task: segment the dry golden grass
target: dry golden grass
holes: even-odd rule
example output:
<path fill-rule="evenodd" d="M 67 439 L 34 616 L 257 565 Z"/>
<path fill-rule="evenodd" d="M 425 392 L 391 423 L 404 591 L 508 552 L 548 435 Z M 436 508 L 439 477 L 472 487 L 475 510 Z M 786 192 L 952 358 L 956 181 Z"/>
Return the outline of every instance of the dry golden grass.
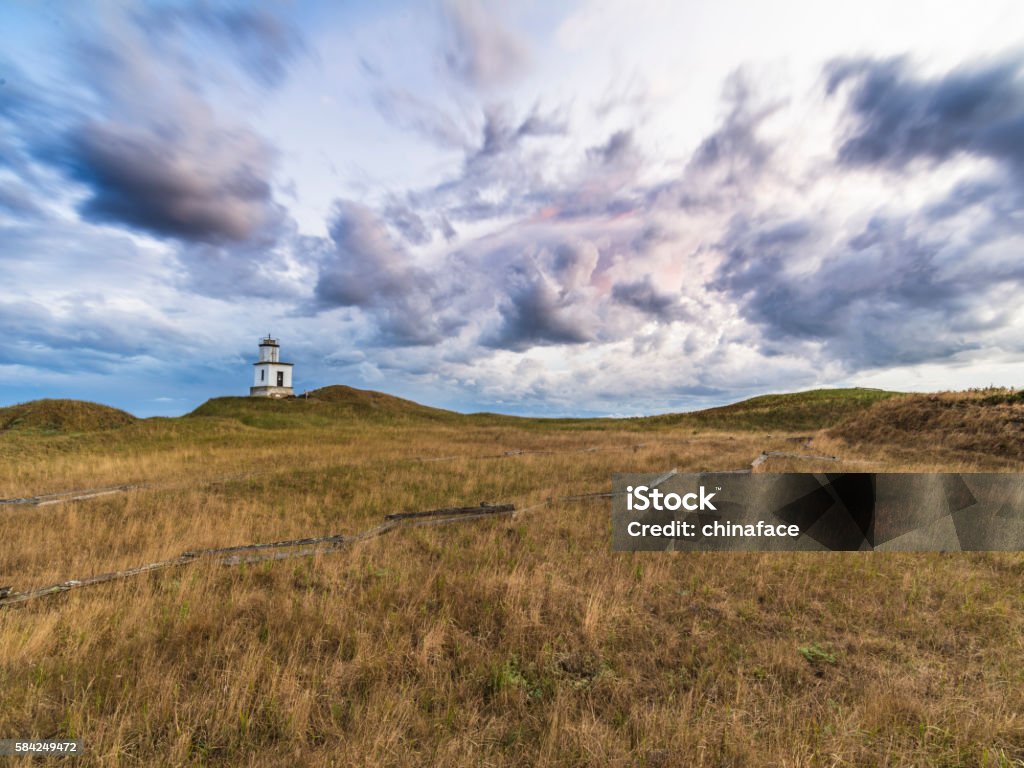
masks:
<path fill-rule="evenodd" d="M 898 453 L 905 450 L 907 441 L 904 436 L 911 435 L 929 447 L 934 461 L 945 466 L 947 462 L 969 460 L 997 467 L 1000 460 L 1016 462 L 1024 458 L 1024 392 L 1015 393 L 1007 390 L 990 389 L 978 391 L 892 397 L 852 416 L 830 430 L 829 434 L 843 443 L 882 446 Z"/>
<path fill-rule="evenodd" d="M 452 766 L 902 765 L 1009 766 L 1024 760 L 1024 554 L 750 554 L 612 553 L 607 501 L 555 502 L 513 518 L 407 530 L 314 558 L 232 567 L 205 562 L 0 609 L 0 736 L 82 737 L 85 765 Z M 190 549 L 364 530 L 387 512 L 492 501 L 527 507 L 550 497 L 609 488 L 612 472 L 739 468 L 765 450 L 835 453 L 870 470 L 939 469 L 928 445 L 911 439 L 853 446 L 822 434 L 805 450 L 787 432 L 695 431 L 689 423 L 649 429 L 464 420 L 346 421 L 261 428 L 215 417 L 133 425 L 102 435 L 19 440 L 0 470 L 0 496 L 140 482 L 149 487 L 99 499 L 50 506 L 1 508 L 9 535 L 0 538 L 0 582 L 22 589 L 170 557 Z M 953 451 L 955 468 L 1021 469 L 1021 461 Z M 759 469 L 836 469 L 836 465 L 777 460 Z M 493 458 L 512 450 L 548 452 Z"/>

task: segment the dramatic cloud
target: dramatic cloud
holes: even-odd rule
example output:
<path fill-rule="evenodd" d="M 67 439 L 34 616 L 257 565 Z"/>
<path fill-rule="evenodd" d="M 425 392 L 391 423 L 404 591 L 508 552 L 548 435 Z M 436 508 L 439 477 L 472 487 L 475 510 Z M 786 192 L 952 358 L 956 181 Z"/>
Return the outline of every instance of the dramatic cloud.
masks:
<path fill-rule="evenodd" d="M 366 207 L 349 201 L 337 202 L 328 239 L 325 243 L 316 291 L 317 309 L 356 308 L 371 320 L 378 333 L 369 340 L 378 345 L 412 346 L 460 340 L 460 344 L 521 352 L 536 347 L 626 340 L 644 324 L 652 321 L 669 324 L 688 318 L 677 297 L 654 289 L 649 278 L 610 286 L 610 271 L 634 243 L 644 240 L 631 226 L 620 232 L 602 234 L 602 246 L 591 240 L 567 237 L 556 223 L 539 222 L 526 229 L 506 231 L 492 239 L 469 243 L 437 260 L 418 265 L 407 247 L 388 230 L 385 220 Z"/>
<path fill-rule="evenodd" d="M 156 234 L 197 241 L 244 240 L 273 223 L 276 211 L 269 181 L 271 151 L 251 132 L 222 130 L 201 120 L 189 124 L 179 117 L 166 124 L 141 128 L 136 124 L 87 123 L 77 127 L 69 137 L 66 164 L 74 177 L 89 187 L 91 195 L 82 206 L 82 214 L 97 221 L 120 222 Z"/>
<path fill-rule="evenodd" d="M 457 221 L 487 220 L 502 215 L 551 211 L 552 225 L 506 232 L 496 243 L 462 244 L 457 268 L 451 258 L 414 268 L 412 254 L 391 242 L 381 224 L 373 237 L 333 236 L 349 266 L 324 272 L 317 292 L 322 302 L 369 308 L 382 330 L 400 316 L 399 328 L 417 328 L 417 334 L 390 334 L 395 343 L 437 343 L 439 308 L 458 306 L 460 319 L 443 326 L 484 348 L 521 352 L 549 346 L 581 347 L 632 340 L 641 355 L 674 343 L 690 356 L 726 341 L 709 326 L 708 295 L 733 307 L 748 324 L 735 326 L 729 342 L 774 359 L 790 348 L 815 356 L 819 368 L 833 361 L 849 371 L 938 360 L 980 348 L 979 333 L 996 334 L 1013 327 L 1012 313 L 991 311 L 1006 286 L 1018 284 L 1021 272 L 1013 263 L 977 250 L 999 238 L 976 222 L 959 238 L 934 222 L 994 194 L 983 181 L 964 182 L 916 215 L 875 213 L 859 230 L 848 230 L 838 217 L 812 218 L 797 204 L 789 211 L 772 193 L 781 182 L 821 189 L 840 171 L 818 165 L 803 180 L 783 171 L 779 143 L 763 137 L 764 127 L 785 105 L 756 94 L 748 73 L 737 72 L 725 83 L 723 122 L 699 144 L 676 182 L 646 187 L 638 178 L 644 163 L 631 130 L 613 131 L 604 143 L 586 149 L 572 175 L 544 178 L 544 149 L 525 155 L 519 145 L 526 136 L 561 137 L 567 128 L 557 120 L 512 120 L 507 109 L 487 108 L 479 149 L 467 151 L 463 175 L 426 192 L 409 194 L 410 205 L 387 205 L 383 216 L 409 244 L 423 244 L 431 240 L 423 221 L 439 212 Z M 680 271 L 671 255 L 690 216 L 698 216 L 703 237 L 685 239 L 705 263 L 704 278 L 683 292 Z M 863 120 L 861 93 L 854 88 L 848 102 L 847 123 Z M 582 232 L 569 238 L 558 233 L 559 222 L 580 222 Z M 873 71 L 868 61 L 845 65 L 843 77 Z M 635 220 L 612 236 L 607 223 L 627 214 Z M 829 65 L 829 92 L 834 94 L 840 79 L 838 64 Z M 839 149 L 838 167 L 848 163 L 849 138 Z M 481 194 L 500 182 L 500 197 Z M 666 333 L 640 330 L 652 322 Z M 677 273 L 674 283 L 659 275 Z M 1001 235 L 1020 234 L 1004 226 Z M 929 89 L 946 92 L 941 82 Z"/>
<path fill-rule="evenodd" d="M 85 218 L 99 223 L 122 224 L 159 236 L 198 242 L 244 241 L 277 225 L 283 213 L 271 190 L 276 151 L 251 128 L 217 115 L 197 75 L 200 69 L 187 50 L 188 29 L 214 29 L 219 38 L 231 39 L 247 67 L 261 79 L 281 80 L 285 65 L 299 47 L 296 32 L 259 12 L 212 10 L 200 5 L 127 15 L 101 14 L 89 22 L 91 35 L 74 46 L 73 67 L 90 75 L 79 86 L 74 102 L 59 104 L 54 97 L 67 98 L 71 93 L 47 94 L 38 87 L 4 90 L 4 113 L 21 118 L 15 129 L 20 145 L 28 149 L 32 165 L 53 165 L 86 188 L 78 207 Z M 25 160 L 21 175 L 30 177 L 33 167 Z"/>
<path fill-rule="evenodd" d="M 466 150 L 459 174 L 430 187 L 410 192 L 408 196 L 409 204 L 415 208 L 438 212 L 439 219 L 456 225 L 460 222 L 475 222 L 512 216 L 528 216 L 547 205 L 553 204 L 558 193 L 547 167 L 550 149 L 544 143 L 564 136 L 567 130 L 565 122 L 555 113 L 543 113 L 535 106 L 521 119 L 514 119 L 509 108 L 502 105 L 489 105 L 482 110 L 483 122 L 479 143 Z"/>
<path fill-rule="evenodd" d="M 1020 319 L 1008 296 L 1024 288 L 1024 267 L 1008 255 L 1019 248 L 1024 231 L 1018 215 L 1020 148 L 1024 135 L 1024 88 L 1020 58 L 961 68 L 935 79 L 916 78 L 906 59 L 842 61 L 828 66 L 828 92 L 834 95 L 844 87 L 847 100 L 846 133 L 838 143 L 837 164 L 902 174 L 899 185 L 912 182 L 911 162 L 921 159 L 933 166 L 954 165 L 968 155 L 995 163 L 969 176 L 916 211 L 887 213 L 882 207 L 858 229 L 848 229 L 832 217 L 783 219 L 778 212 L 736 216 L 719 246 L 725 257 L 717 272 L 717 284 L 739 303 L 743 314 L 773 339 L 820 342 L 825 352 L 854 370 L 949 359 L 993 343 L 1019 353 Z"/>
<path fill-rule="evenodd" d="M 559 291 L 539 272 L 516 269 L 506 274 L 506 295 L 499 309 L 502 320 L 501 326 L 494 336 L 484 341 L 485 345 L 513 350 L 524 350 L 538 345 L 561 344 L 580 344 L 594 339 L 594 318 L 580 308 L 570 295 Z"/>
<path fill-rule="evenodd" d="M 679 304 L 679 298 L 677 294 L 666 292 L 659 292 L 654 286 L 649 275 L 645 275 L 642 279 L 634 281 L 616 284 L 612 291 L 612 298 L 616 301 L 634 308 L 663 322 L 670 322 L 676 320 L 695 320 L 694 316 Z"/>
<path fill-rule="evenodd" d="M 320 307 L 357 307 L 373 314 L 380 330 L 389 341 L 402 345 L 432 344 L 441 340 L 454 324 L 440 320 L 436 309 L 442 296 L 433 276 L 411 264 L 408 254 L 393 239 L 381 220 L 367 208 L 351 201 L 339 201 L 336 205 L 330 229 L 330 249 L 324 259 L 315 290 Z"/>
<path fill-rule="evenodd" d="M 1016 55 L 1001 60 L 966 66 L 935 78 L 916 78 L 906 58 L 882 60 L 857 59 L 836 61 L 828 69 L 828 91 L 833 94 L 846 86 L 851 119 L 848 132 L 839 149 L 839 161 L 849 165 L 880 165 L 898 169 L 919 158 L 942 163 L 961 153 L 987 158 L 1003 163 L 1018 174 L 1024 172 L 1024 57 Z"/>
<path fill-rule="evenodd" d="M 733 211 L 756 196 L 763 176 L 769 170 L 777 147 L 759 134 L 765 125 L 783 106 L 773 102 L 764 103 L 750 83 L 751 73 L 739 69 L 729 76 L 723 87 L 722 100 L 727 107 L 726 115 L 719 125 L 702 140 L 690 158 L 682 179 L 651 190 L 647 196 L 648 204 L 678 205 L 685 209 L 714 208 L 724 211 Z"/>

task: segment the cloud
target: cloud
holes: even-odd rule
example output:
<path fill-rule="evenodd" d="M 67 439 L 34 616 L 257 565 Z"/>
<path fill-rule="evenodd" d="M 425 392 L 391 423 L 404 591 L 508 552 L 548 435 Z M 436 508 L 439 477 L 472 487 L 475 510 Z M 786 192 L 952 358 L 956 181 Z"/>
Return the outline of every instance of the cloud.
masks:
<path fill-rule="evenodd" d="M 670 324 L 692 317 L 680 304 L 680 297 L 657 291 L 649 281 L 624 281 L 608 288 L 608 271 L 632 242 L 644 240 L 634 225 L 595 240 L 568 235 L 559 221 L 539 222 L 529 227 L 511 227 L 489 239 L 470 240 L 455 250 L 421 262 L 389 228 L 384 217 L 366 206 L 350 201 L 337 201 L 328 237 L 321 249 L 314 310 L 319 313 L 342 307 L 358 313 L 372 324 L 368 342 L 379 347 L 433 345 L 449 350 L 509 350 L 521 352 L 537 347 L 586 344 L 627 339 L 644 323 Z"/>
<path fill-rule="evenodd" d="M 595 339 L 595 322 L 589 312 L 568 292 L 558 290 L 543 274 L 524 265 L 510 270 L 504 275 L 505 294 L 499 306 L 501 324 L 495 332 L 481 341 L 486 346 L 521 351 L 535 346 L 565 344 L 581 344 Z"/>
<path fill-rule="evenodd" d="M 23 220 L 31 218 L 42 218 L 43 212 L 34 200 L 28 188 L 23 184 L 15 182 L 9 182 L 0 184 L 0 211 L 5 210 Z"/>
<path fill-rule="evenodd" d="M 642 279 L 618 283 L 612 289 L 612 297 L 615 301 L 633 308 L 656 319 L 669 323 L 678 320 L 693 320 L 694 316 L 679 304 L 679 297 L 671 293 L 658 291 L 652 283 L 650 275 L 645 275 Z"/>
<path fill-rule="evenodd" d="M 680 201 L 684 207 L 719 204 L 729 199 L 730 190 L 738 190 L 742 194 L 770 166 L 776 146 L 758 135 L 764 123 L 784 106 L 776 101 L 762 102 L 752 83 L 752 74 L 741 68 L 728 77 L 723 87 L 723 101 L 729 109 L 721 125 L 702 141 L 690 159 Z"/>
<path fill-rule="evenodd" d="M 415 133 L 441 148 L 467 150 L 472 143 L 471 134 L 464 123 L 431 100 L 422 98 L 404 88 L 396 87 L 376 87 L 371 98 L 376 109 L 388 122 Z"/>
<path fill-rule="evenodd" d="M 157 235 L 202 242 L 241 241 L 274 224 L 281 211 L 274 202 L 270 181 L 273 151 L 251 132 L 243 129 L 220 129 L 202 112 L 165 118 L 167 122 L 146 125 L 89 120 L 70 131 L 63 162 L 73 177 L 87 186 L 91 193 L 81 207 L 83 216 L 96 221 L 122 223 Z"/>
<path fill-rule="evenodd" d="M 275 149 L 248 126 L 220 116 L 208 91 L 217 80 L 209 70 L 201 74 L 190 32 L 213 30 L 236 41 L 249 66 L 259 78 L 277 79 L 299 46 L 295 31 L 256 11 L 217 9 L 200 4 L 139 11 L 110 7 L 86 21 L 69 48 L 73 79 L 53 90 L 18 76 L 17 87 L 3 86 L 1 111 L 14 122 L 17 171 L 22 178 L 46 194 L 45 169 L 55 170 L 81 185 L 82 193 L 74 195 L 82 218 L 97 223 L 122 225 L 160 237 L 195 243 L 241 242 L 267 233 L 281 224 L 284 209 L 275 201 L 272 182 L 277 156 Z"/>
<path fill-rule="evenodd" d="M 32 166 L 53 169 L 76 183 L 73 203 L 84 223 L 134 230 L 167 241 L 180 268 L 167 277 L 185 294 L 222 298 L 245 297 L 297 301 L 309 295 L 309 267 L 300 263 L 303 244 L 272 186 L 279 154 L 271 144 L 237 118 L 225 119 L 214 92 L 224 85 L 214 67 L 215 57 L 198 62 L 195 45 L 210 47 L 208 37 L 215 34 L 249 77 L 261 84 L 279 84 L 289 63 L 304 48 L 299 35 L 291 26 L 261 12 L 196 4 L 141 9 L 109 9 L 84 28 L 70 50 L 78 71 L 90 74 L 75 84 L 88 98 L 68 99 L 66 94 L 43 94 L 34 100 L 34 117 L 19 127 L 22 143 L 30 149 Z"/>
<path fill-rule="evenodd" d="M 548 113 L 542 112 L 536 105 L 522 117 L 516 120 L 507 105 L 495 104 L 482 109 L 483 121 L 479 143 L 466 151 L 459 173 L 426 189 L 414 190 L 407 195 L 409 204 L 415 208 L 433 211 L 441 222 L 440 228 L 446 237 L 453 222 L 475 222 L 513 216 L 527 216 L 552 202 L 555 192 L 546 177 L 548 154 L 546 142 L 564 136 L 569 127 L 556 111 Z"/>
<path fill-rule="evenodd" d="M 757 76 L 747 67 L 741 67 L 728 76 L 722 86 L 721 101 L 725 114 L 717 126 L 700 141 L 678 176 L 636 190 L 635 206 L 648 210 L 683 211 L 683 215 L 728 214 L 755 203 L 768 185 L 783 183 L 790 172 L 779 159 L 780 138 L 765 138 L 765 126 L 775 117 L 786 110 L 785 100 L 766 98 L 757 86 Z M 624 167 L 633 169 L 633 180 L 649 166 L 650 159 L 632 154 L 632 167 L 627 162 Z"/>
<path fill-rule="evenodd" d="M 486 159 L 507 153 L 517 148 L 522 140 L 527 137 L 556 136 L 564 134 L 567 126 L 554 115 L 541 115 L 536 107 L 518 124 L 510 120 L 507 109 L 501 106 L 493 105 L 484 110 L 483 140 L 479 149 L 468 158 L 467 165 L 472 166 Z"/>
<path fill-rule="evenodd" d="M 907 58 L 876 60 L 862 58 L 834 61 L 827 69 L 827 93 L 845 92 L 849 124 L 838 152 L 839 162 L 851 166 L 881 166 L 899 170 L 918 158 L 940 164 L 962 154 L 988 158 L 1007 165 L 1017 174 L 1024 172 L 1024 56 L 1017 54 L 992 61 L 964 66 L 934 78 L 916 77 Z"/>
<path fill-rule="evenodd" d="M 342 200 L 335 204 L 330 230 L 328 249 L 323 256 L 314 292 L 320 310 L 338 307 L 354 307 L 365 311 L 373 317 L 384 342 L 405 345 L 433 344 L 439 342 L 456 324 L 443 318 L 437 307 L 443 295 L 433 275 L 413 265 L 408 253 L 392 238 L 382 220 L 368 208 L 355 202 Z"/>
<path fill-rule="evenodd" d="M 826 354 L 854 370 L 946 359 L 983 346 L 983 337 L 1003 335 L 1013 345 L 1014 318 L 1002 297 L 1007 290 L 1020 291 L 1024 278 L 1024 267 L 990 256 L 970 243 L 963 245 L 944 232 L 931 231 L 927 218 L 879 216 L 874 217 L 860 230 L 834 245 L 835 232 L 823 224 L 806 221 L 736 220 L 721 244 L 725 257 L 717 273 L 717 284 L 738 303 L 744 316 L 764 330 L 769 348 L 802 341 L 821 343 Z"/>
<path fill-rule="evenodd" d="M 497 15 L 488 8 L 479 0 L 450 0 L 444 4 L 445 18 L 449 25 L 450 41 L 444 56 L 445 63 L 451 73 L 466 83 L 476 88 L 489 88 L 510 83 L 525 73 L 530 59 L 529 49 L 525 41 L 504 25 Z"/>
<path fill-rule="evenodd" d="M 898 192 L 877 199 L 873 213 L 865 218 L 840 212 L 809 217 L 805 212 L 764 204 L 737 213 L 717 246 L 723 255 L 714 284 L 738 305 L 743 316 L 762 330 L 765 350 L 803 342 L 820 344 L 825 355 L 854 370 L 949 360 L 972 351 L 994 348 L 1021 352 L 1020 321 L 1008 297 L 1024 288 L 1024 268 L 1007 254 L 1017 251 L 1024 232 L 1019 219 L 1024 132 L 1024 63 L 1019 56 L 966 65 L 930 79 L 915 76 L 906 58 L 876 60 L 862 58 L 832 62 L 826 69 L 827 93 L 844 96 L 845 109 L 834 169 L 816 168 L 821 183 L 835 183 L 850 167 L 899 173 L 901 185 L 923 184 L 931 168 L 969 158 L 991 160 L 917 208 L 899 204 Z"/>
<path fill-rule="evenodd" d="M 251 79 L 263 86 L 274 87 L 282 84 L 293 61 L 307 49 L 304 38 L 296 26 L 267 7 L 250 7 L 242 3 L 212 4 L 203 0 L 193 0 L 174 4 L 164 4 L 130 9 L 130 23 L 145 33 L 156 51 L 178 43 L 183 38 L 195 38 L 196 45 L 203 48 L 207 64 L 214 62 L 218 55 L 225 54 Z M 183 58 L 178 64 L 193 69 L 193 62 Z"/>
<path fill-rule="evenodd" d="M 338 201 L 335 205 L 333 218 L 330 228 L 330 240 L 333 247 L 317 284 L 316 294 L 322 301 L 339 306 L 366 306 L 378 297 L 394 297 L 413 289 L 415 277 L 405 266 L 400 249 L 393 241 L 383 223 L 369 208 L 351 201 Z"/>
<path fill-rule="evenodd" d="M 11 180 L 6 183 L 6 208 L 12 213 L 34 217 L 62 196 L 65 179 L 45 163 L 50 160 L 54 151 L 54 138 L 66 127 L 68 114 L 77 114 L 77 110 L 69 105 L 74 84 L 64 83 L 45 89 L 19 65 L 0 57 L 0 139 L 0 170 Z"/>
<path fill-rule="evenodd" d="M 619 130 L 612 134 L 604 145 L 591 148 L 587 153 L 589 157 L 605 165 L 618 165 L 633 160 L 636 152 L 632 132 L 628 130 Z"/>
<path fill-rule="evenodd" d="M 421 216 L 408 206 L 393 199 L 386 207 L 384 211 L 384 217 L 388 222 L 403 238 L 407 242 L 414 245 L 423 245 L 431 240 L 431 232 Z"/>
<path fill-rule="evenodd" d="M 184 355 L 187 347 L 187 337 L 167 321 L 133 312 L 125 312 L 109 305 L 100 297 L 80 295 L 65 298 L 59 307 L 52 307 L 36 301 L 24 300 L 0 302 L 0 321 L 10 339 L 0 352 L 0 364 L 23 365 L 55 371 L 110 371 L 116 365 L 151 356 L 157 349 L 172 350 Z"/>
<path fill-rule="evenodd" d="M 266 85 L 277 86 L 283 82 L 290 65 L 306 48 L 303 37 L 292 24 L 265 9 L 241 6 L 232 8 L 216 8 L 203 3 L 196 3 L 189 9 L 188 16 L 204 25 L 231 46 L 249 74 Z"/>
<path fill-rule="evenodd" d="M 217 244 L 202 242 L 180 244 L 175 251 L 175 258 L 184 268 L 184 277 L 178 282 L 181 289 L 193 294 L 222 299 L 271 299 L 283 302 L 294 302 L 307 300 L 311 292 L 310 282 L 315 274 L 315 266 L 308 263 L 316 254 L 321 245 L 319 238 L 301 237 L 289 229 L 283 228 L 264 238 L 255 238 L 244 241 Z"/>
<path fill-rule="evenodd" d="M 519 114 L 508 104 L 492 103 L 483 108 L 479 142 L 467 150 L 459 175 L 428 188 L 389 196 L 376 208 L 343 200 L 336 206 L 315 292 L 317 312 L 345 307 L 368 321 L 374 331 L 366 341 L 381 346 L 435 345 L 450 353 L 484 356 L 503 350 L 519 353 L 550 346 L 591 347 L 630 339 L 643 327 L 709 323 L 688 309 L 688 298 L 653 283 L 675 236 L 656 211 L 637 209 L 646 190 L 638 179 L 646 164 L 631 128 L 619 128 L 600 145 L 578 151 L 576 168 L 551 174 L 552 160 L 571 130 L 563 109 L 543 110 L 538 106 Z M 452 224 L 490 225 L 489 235 L 459 239 L 449 250 L 421 252 L 417 248 L 432 243 L 435 229 L 453 238 Z M 764 120 L 745 92 L 733 95 L 732 119 Z"/>
<path fill-rule="evenodd" d="M 552 262 L 552 271 L 563 288 L 569 290 L 581 288 L 589 285 L 600 258 L 600 252 L 596 245 L 592 242 L 584 240 L 577 240 L 568 242 L 564 242 L 555 247 Z"/>

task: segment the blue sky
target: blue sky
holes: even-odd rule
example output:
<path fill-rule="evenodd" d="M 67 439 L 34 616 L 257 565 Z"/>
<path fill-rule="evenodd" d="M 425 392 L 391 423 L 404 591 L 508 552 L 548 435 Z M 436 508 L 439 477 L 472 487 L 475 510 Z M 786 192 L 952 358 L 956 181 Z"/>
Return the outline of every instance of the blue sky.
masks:
<path fill-rule="evenodd" d="M 583 2 L 179 3 L 43 3 L 13 1 L 0 7 L 5 43 L 0 65 L 0 405 L 46 396 L 92 399 L 145 415 L 184 413 L 211 396 L 246 393 L 260 335 L 278 336 L 300 391 L 334 383 L 377 389 L 447 408 L 544 415 L 635 414 L 699 408 L 765 392 L 856 385 L 912 390 L 1024 384 L 1024 204 L 1024 7 L 1018 2 L 662 2 L 655 0 Z"/>

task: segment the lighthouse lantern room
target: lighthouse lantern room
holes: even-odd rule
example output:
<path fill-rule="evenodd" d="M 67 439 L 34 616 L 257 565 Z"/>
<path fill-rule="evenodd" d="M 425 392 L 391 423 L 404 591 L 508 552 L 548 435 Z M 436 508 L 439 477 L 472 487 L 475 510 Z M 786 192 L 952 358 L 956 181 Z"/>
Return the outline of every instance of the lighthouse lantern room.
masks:
<path fill-rule="evenodd" d="M 293 364 L 280 361 L 280 349 L 278 341 L 268 336 L 260 341 L 259 348 L 260 352 L 258 362 L 254 363 L 254 380 L 253 385 L 250 389 L 250 396 L 279 398 L 293 396 L 292 377 Z"/>

